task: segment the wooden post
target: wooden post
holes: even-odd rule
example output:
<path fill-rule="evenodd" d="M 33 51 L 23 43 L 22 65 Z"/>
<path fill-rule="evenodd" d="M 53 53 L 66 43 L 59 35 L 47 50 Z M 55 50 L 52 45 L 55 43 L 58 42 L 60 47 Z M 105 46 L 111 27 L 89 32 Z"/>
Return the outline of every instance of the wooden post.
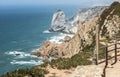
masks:
<path fill-rule="evenodd" d="M 106 63 L 105 67 L 107 67 L 108 63 L 108 49 L 107 44 L 105 50 L 106 50 L 105 53 Z"/>
<path fill-rule="evenodd" d="M 99 23 L 96 27 L 96 53 L 95 51 L 96 59 L 96 66 L 98 63 L 98 58 L 99 46 Z"/>
<path fill-rule="evenodd" d="M 115 45 L 115 64 L 117 61 L 117 42 Z"/>
<path fill-rule="evenodd" d="M 115 34 L 115 64 L 117 61 L 117 38 Z"/>

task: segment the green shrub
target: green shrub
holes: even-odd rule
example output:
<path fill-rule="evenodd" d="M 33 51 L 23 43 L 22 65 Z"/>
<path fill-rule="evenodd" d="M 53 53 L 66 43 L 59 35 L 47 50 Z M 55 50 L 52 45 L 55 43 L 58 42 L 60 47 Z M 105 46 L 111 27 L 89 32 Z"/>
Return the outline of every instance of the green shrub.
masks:
<path fill-rule="evenodd" d="M 45 76 L 43 75 L 48 73 L 48 71 L 44 69 L 32 68 L 28 69 L 30 68 L 20 68 L 22 69 L 17 69 L 11 72 L 7 72 L 7 73 L 1 76 L 0 77 L 26 77 L 24 76 L 33 77 L 43 77 Z"/>
<path fill-rule="evenodd" d="M 87 60 L 93 56 L 93 52 L 94 46 L 90 45 L 92 46 L 86 46 L 83 50 L 83 52 L 81 52 L 75 55 L 70 58 L 65 58 L 53 59 L 50 63 L 51 66 L 53 67 L 57 67 L 59 69 L 69 69 L 73 67 L 77 67 L 79 65 L 89 65 L 93 63 L 89 60 Z"/>
<path fill-rule="evenodd" d="M 75 55 L 70 58 L 61 58 L 54 60 L 51 61 L 50 65 L 53 67 L 57 67 L 59 69 L 69 69 L 73 67 L 77 67 L 79 65 L 90 65 L 92 63 L 89 59 L 88 61 L 88 57 L 87 55 L 86 57 L 87 53 L 82 52 L 80 53 L 79 53 Z"/>
<path fill-rule="evenodd" d="M 39 66 L 39 67 L 44 67 L 44 68 L 48 66 L 49 62 L 46 62 L 40 65 Z M 38 66 L 37 66 L 37 67 L 38 67 Z"/>

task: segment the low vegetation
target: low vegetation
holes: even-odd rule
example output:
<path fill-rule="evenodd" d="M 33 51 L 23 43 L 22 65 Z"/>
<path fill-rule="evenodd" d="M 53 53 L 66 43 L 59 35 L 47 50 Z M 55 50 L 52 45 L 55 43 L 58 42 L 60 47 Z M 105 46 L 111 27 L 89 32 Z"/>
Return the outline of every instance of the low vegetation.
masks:
<path fill-rule="evenodd" d="M 54 68 L 54 67 L 60 69 L 69 69 L 75 67 L 77 67 L 79 65 L 88 65 L 93 64 L 91 63 L 93 62 L 88 59 L 92 58 L 93 54 L 94 47 L 92 46 L 88 46 L 83 49 L 84 51 L 79 53 L 75 55 L 70 58 L 64 58 L 54 59 L 50 62 L 45 63 L 39 66 L 42 67 L 46 67 L 49 63 L 50 66 Z"/>
<path fill-rule="evenodd" d="M 0 77 L 43 77 L 45 76 L 43 75 L 48 73 L 48 71 L 44 69 L 32 68 L 20 68 L 22 69 L 17 69 L 11 72 L 7 72 L 7 73 L 1 76 Z"/>
<path fill-rule="evenodd" d="M 69 69 L 73 67 L 77 67 L 79 65 L 90 65 L 92 62 L 89 60 L 88 59 L 89 56 L 85 56 L 88 54 L 86 53 L 82 53 L 84 52 L 80 53 L 79 53 L 70 58 L 60 58 L 56 60 L 52 60 L 50 63 L 51 66 L 53 67 L 57 67 L 59 69 Z"/>

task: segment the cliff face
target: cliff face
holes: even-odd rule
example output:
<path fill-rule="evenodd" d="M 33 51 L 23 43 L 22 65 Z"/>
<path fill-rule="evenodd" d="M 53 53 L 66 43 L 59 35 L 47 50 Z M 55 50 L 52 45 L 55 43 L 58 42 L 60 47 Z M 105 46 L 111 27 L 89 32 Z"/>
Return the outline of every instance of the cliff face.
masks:
<path fill-rule="evenodd" d="M 97 7 L 90 8 L 82 9 L 79 11 L 77 13 L 72 19 L 73 19 L 74 23 L 76 23 L 76 21 L 83 22 L 89 21 L 90 19 L 100 14 L 107 8 L 109 7 L 105 6 L 95 6 Z"/>
<path fill-rule="evenodd" d="M 77 33 L 76 33 L 72 39 L 66 42 L 63 42 L 60 44 L 53 43 L 49 41 L 46 41 L 37 52 L 39 52 L 41 56 L 45 56 L 60 57 L 70 57 L 78 53 L 79 52 L 81 52 L 84 47 L 88 45 L 91 45 L 92 44 L 94 39 L 93 38 L 95 35 L 95 27 L 97 24 L 98 17 L 94 17 L 96 18 L 93 18 L 89 21 L 83 24 L 81 23 L 79 24 Z"/>
<path fill-rule="evenodd" d="M 41 56 L 45 56 L 62 57 L 70 57 L 78 53 L 78 52 L 82 52 L 83 49 L 87 46 L 89 46 L 93 44 L 95 40 L 95 36 L 96 32 L 95 30 L 96 26 L 100 25 L 100 36 L 103 37 L 108 37 L 113 38 L 111 37 L 115 34 L 120 34 L 120 16 L 119 12 L 118 7 L 120 7 L 120 3 L 113 3 L 110 7 L 103 12 L 100 16 L 97 16 L 92 18 L 87 21 L 80 23 L 79 22 L 79 26 L 77 28 L 77 32 L 74 36 L 73 38 L 72 38 L 68 41 L 67 42 L 63 42 L 60 44 L 51 43 L 50 41 L 46 41 L 38 51 L 37 51 L 40 55 Z M 113 8 L 112 9 L 112 10 L 109 9 Z M 106 13 L 107 11 L 107 15 Z"/>
<path fill-rule="evenodd" d="M 113 15 L 113 16 L 109 21 L 108 17 L 109 19 L 109 14 L 108 16 L 105 20 L 103 25 L 101 26 L 101 30 L 100 34 L 104 37 L 108 38 L 112 38 L 116 36 L 115 35 L 119 34 L 120 28 L 120 17 L 116 15 Z M 104 35 L 103 33 L 104 31 Z"/>
<path fill-rule="evenodd" d="M 108 7 L 102 6 L 98 6 L 96 7 L 90 8 L 82 9 L 76 13 L 76 15 L 69 19 L 66 18 L 64 12 L 61 10 L 56 11 L 53 16 L 53 19 L 52 19 L 50 31 L 57 31 L 67 33 L 76 33 L 77 31 L 77 27 L 79 24 L 79 22 L 85 22 L 98 15 L 99 13 L 100 15 L 103 11 L 104 10 Z"/>
<path fill-rule="evenodd" d="M 61 10 L 59 10 L 55 12 L 52 19 L 51 27 L 52 27 L 51 31 L 59 31 L 64 30 L 66 22 L 66 18 L 64 12 Z"/>
<path fill-rule="evenodd" d="M 100 29 L 101 29 L 100 33 L 102 37 L 111 38 L 115 35 L 118 35 L 120 32 L 120 3 L 119 2 L 115 2 L 113 3 L 112 3 L 110 7 L 108 9 L 104 10 L 102 14 L 100 15 L 99 26 L 100 24 Z"/>

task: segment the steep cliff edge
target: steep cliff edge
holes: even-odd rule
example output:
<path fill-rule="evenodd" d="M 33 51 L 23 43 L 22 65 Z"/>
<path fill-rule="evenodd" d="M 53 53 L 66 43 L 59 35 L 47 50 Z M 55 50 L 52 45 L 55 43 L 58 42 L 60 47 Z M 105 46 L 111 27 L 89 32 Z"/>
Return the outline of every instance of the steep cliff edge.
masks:
<path fill-rule="evenodd" d="M 60 43 L 62 44 L 51 43 L 50 41 L 46 41 L 37 52 L 40 56 L 44 56 L 61 57 L 70 57 L 78 53 L 83 51 L 83 49 L 87 46 L 89 46 L 93 44 L 95 40 L 95 36 L 96 32 L 95 30 L 96 26 L 100 25 L 100 36 L 102 37 L 106 37 L 113 38 L 111 37 L 115 34 L 120 34 L 120 16 L 119 12 L 120 14 L 119 6 L 120 8 L 120 3 L 116 2 L 114 2 L 111 6 L 104 11 L 99 17 L 99 15 L 90 19 L 88 19 L 90 20 L 85 22 L 79 23 L 79 25 L 77 31 L 77 32 L 72 39 L 66 42 Z M 107 11 L 107 15 L 106 13 Z"/>

